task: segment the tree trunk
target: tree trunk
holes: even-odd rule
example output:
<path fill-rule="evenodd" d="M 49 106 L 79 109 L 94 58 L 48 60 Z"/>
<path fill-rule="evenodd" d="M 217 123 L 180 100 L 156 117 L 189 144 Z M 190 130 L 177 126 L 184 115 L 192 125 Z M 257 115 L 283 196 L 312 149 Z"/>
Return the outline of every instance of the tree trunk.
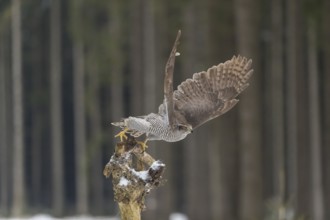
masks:
<path fill-rule="evenodd" d="M 7 39 L 3 33 L 0 37 L 0 107 L 0 166 L 0 212 L 4 214 L 4 215 L 8 215 L 9 201 L 9 183 L 8 179 L 10 171 L 9 168 L 9 146 L 8 137 L 10 133 L 9 130 L 7 118 L 8 116 L 7 110 L 8 108 L 7 88 L 6 84 L 9 80 L 7 79 L 8 73 L 7 74 L 8 68 L 6 64 L 9 60 L 6 56 L 6 48 L 5 44 Z"/>
<path fill-rule="evenodd" d="M 143 82 L 143 113 L 149 114 L 148 113 L 157 111 L 157 107 L 156 101 L 157 91 L 163 88 L 157 85 L 156 76 L 161 82 L 162 80 L 164 72 L 157 73 L 156 70 L 155 37 L 154 14 L 154 1 L 148 0 L 142 0 L 142 21 L 143 25 L 142 38 L 142 54 Z M 169 215 L 169 210 L 171 193 L 168 189 L 171 184 L 171 179 L 169 179 L 164 187 L 162 187 L 154 194 L 149 195 L 146 199 L 147 212 L 142 215 L 148 219 L 166 219 Z M 165 161 L 169 159 L 168 154 L 169 148 L 163 148 L 163 143 L 157 142 L 149 142 L 150 147 L 147 151 L 153 155 L 157 155 L 157 152 L 161 153 L 161 159 Z M 162 39 L 157 39 L 158 41 Z"/>
<path fill-rule="evenodd" d="M 293 199 L 292 204 L 293 208 L 298 215 L 303 215 L 310 219 L 311 209 L 310 195 L 311 183 L 310 178 L 311 174 L 310 165 L 310 152 L 311 148 L 308 146 L 309 138 L 309 133 L 308 114 L 306 106 L 309 102 L 309 98 L 307 90 L 307 72 L 303 64 L 304 62 L 303 52 L 305 48 L 303 33 L 304 28 L 303 23 L 302 5 L 299 1 L 291 0 L 286 2 L 287 26 L 286 45 L 286 63 L 287 69 L 285 90 L 287 95 L 286 110 L 286 117 L 287 127 L 286 136 L 288 149 L 287 155 L 288 172 L 287 174 L 289 198 Z"/>
<path fill-rule="evenodd" d="M 122 1 L 118 0 L 113 2 L 111 9 L 111 13 L 112 17 L 109 26 L 110 35 L 112 40 L 112 46 L 113 50 L 111 52 L 111 56 L 112 60 L 111 65 L 111 73 L 110 98 L 111 102 L 108 106 L 109 120 L 114 121 L 118 120 L 124 116 L 124 97 L 123 93 L 124 79 L 124 62 L 125 64 L 124 52 L 122 51 L 122 47 L 123 41 L 129 38 L 123 38 L 122 22 L 119 16 L 121 12 L 121 2 Z M 113 142 L 113 146 L 115 146 L 115 141 L 112 137 Z"/>
<path fill-rule="evenodd" d="M 42 139 L 44 132 L 45 129 L 43 129 L 44 124 L 43 123 L 43 118 L 44 120 L 43 114 L 40 110 L 40 106 L 36 106 L 36 104 L 33 105 L 35 105 L 33 111 L 33 120 L 34 120 L 32 129 L 31 134 L 31 148 L 32 146 L 31 152 L 32 156 L 31 175 L 32 192 L 31 199 L 35 206 L 40 207 L 41 203 L 42 191 L 43 186 L 42 179 L 42 157 L 43 159 L 42 152 Z"/>
<path fill-rule="evenodd" d="M 283 205 L 285 201 L 285 170 L 284 125 L 284 86 L 283 73 L 284 69 L 283 58 L 283 11 L 282 2 L 278 0 L 272 0 L 271 5 L 271 27 L 272 35 L 270 49 L 270 70 L 269 78 L 266 82 L 267 84 L 266 88 L 270 87 L 269 115 L 270 117 L 269 122 L 271 123 L 266 125 L 270 130 L 270 137 L 267 143 L 271 146 L 272 156 L 273 177 L 272 175 L 273 184 L 272 191 L 275 197 L 278 201 L 280 205 Z"/>
<path fill-rule="evenodd" d="M 209 154 L 208 158 L 209 162 L 209 170 L 212 172 L 209 174 L 210 194 L 210 201 L 212 217 L 211 219 L 228 219 L 233 220 L 238 219 L 238 215 L 237 211 L 238 207 L 238 184 L 239 176 L 238 157 L 239 155 L 237 139 L 238 134 L 237 129 L 237 109 L 233 109 L 228 113 L 220 118 L 218 122 L 212 122 L 212 126 L 213 130 L 210 139 L 210 146 L 212 146 L 212 150 L 209 150 Z"/>
<path fill-rule="evenodd" d="M 291 40 L 297 45 L 295 49 L 296 57 L 296 82 L 296 97 L 295 97 L 297 105 L 295 115 L 297 119 L 297 191 L 297 207 L 296 211 L 302 215 L 306 216 L 308 218 L 312 218 L 311 181 L 310 179 L 312 175 L 311 172 L 311 147 L 309 146 L 310 140 L 310 128 L 308 111 L 308 107 L 310 103 L 308 92 L 308 73 L 307 69 L 304 65 L 306 58 L 303 53 L 307 50 L 304 37 L 306 27 L 304 17 L 304 5 L 299 1 L 295 1 L 295 4 L 291 6 L 295 8 L 295 13 L 291 16 L 296 16 L 295 21 L 295 34 L 296 38 Z"/>
<path fill-rule="evenodd" d="M 14 216 L 20 216 L 23 214 L 25 207 L 25 191 L 24 152 L 24 131 L 23 102 L 22 67 L 22 58 L 21 17 L 21 0 L 12 0 L 12 59 L 13 93 L 13 157 L 13 203 L 12 212 Z"/>
<path fill-rule="evenodd" d="M 183 142 L 184 160 L 185 161 L 184 170 L 185 175 L 183 184 L 186 186 L 185 193 L 186 212 L 188 215 L 189 219 L 211 219 L 209 196 L 209 175 L 212 175 L 212 170 L 209 170 L 208 163 L 208 151 L 214 147 L 209 140 L 210 136 L 210 131 L 211 125 L 207 124 L 197 130 L 193 135 L 189 135 Z M 184 28 L 181 50 L 185 58 L 183 66 L 183 71 L 185 73 L 183 80 L 189 77 L 190 79 L 194 72 L 198 72 L 208 67 L 206 62 L 207 58 L 208 44 L 207 46 L 208 36 L 208 28 L 203 21 L 207 18 L 207 11 L 204 3 L 197 1 L 192 1 L 186 6 L 184 14 Z"/>
<path fill-rule="evenodd" d="M 87 165 L 86 142 L 86 136 L 85 113 L 85 92 L 84 77 L 85 73 L 84 68 L 84 54 L 83 43 L 78 40 L 74 44 L 73 54 L 74 62 L 74 115 L 75 147 L 75 164 L 76 186 L 76 207 L 77 213 L 82 214 L 88 214 L 88 204 Z"/>
<path fill-rule="evenodd" d="M 288 172 L 286 177 L 288 180 L 288 198 L 297 198 L 297 132 L 297 121 L 296 114 L 297 110 L 296 91 L 296 73 L 297 75 L 296 64 L 297 60 L 296 55 L 296 27 L 296 11 L 295 0 L 291 0 L 286 2 L 286 13 L 287 17 L 286 36 L 286 45 L 287 43 L 286 52 L 287 56 L 286 57 L 286 72 L 285 85 L 286 95 L 285 112 L 286 118 L 285 118 L 287 130 L 286 131 L 286 144 L 288 148 L 287 153 L 287 166 Z M 296 207 L 296 201 L 293 201 L 293 206 Z"/>
<path fill-rule="evenodd" d="M 51 82 L 50 81 L 51 107 L 51 132 L 52 154 L 52 203 L 53 211 L 56 216 L 59 216 L 63 214 L 64 202 L 64 198 L 63 155 L 63 145 L 62 122 L 62 79 L 61 75 L 62 73 L 61 50 L 62 46 L 61 41 L 61 0 L 52 0 L 51 3 L 50 26 L 50 74 L 51 74 L 50 78 Z"/>
<path fill-rule="evenodd" d="M 81 215 L 88 213 L 88 191 L 87 146 L 86 139 L 87 141 L 86 120 L 86 106 L 85 102 L 86 100 L 85 77 L 85 44 L 84 39 L 85 39 L 83 26 L 85 21 L 83 13 L 84 5 L 84 1 L 75 0 L 70 3 L 70 9 L 71 16 L 70 21 L 74 31 L 71 36 L 73 40 L 73 95 L 74 104 L 73 102 L 74 122 L 74 153 L 75 175 L 75 204 L 76 212 Z"/>
<path fill-rule="evenodd" d="M 143 112 L 143 103 L 140 101 L 143 100 L 143 81 L 142 83 L 143 76 L 142 71 L 143 67 L 142 54 L 142 36 L 143 38 L 142 31 L 142 0 L 137 0 L 132 2 L 130 10 L 131 12 L 131 23 L 132 27 L 130 29 L 131 33 L 130 34 L 130 45 L 131 49 L 130 54 L 130 65 L 131 79 L 130 83 L 131 93 L 131 97 L 133 97 L 130 102 L 130 108 L 129 115 L 141 115 Z"/>
<path fill-rule="evenodd" d="M 261 112 L 261 80 L 260 57 L 258 44 L 256 40 L 259 38 L 259 13 L 260 15 L 258 1 L 252 0 L 247 1 L 241 0 L 236 0 L 236 21 L 238 50 L 241 55 L 249 57 L 253 60 L 253 67 L 255 72 L 251 79 L 250 86 L 240 98 L 239 109 L 239 113 L 240 119 L 239 123 L 240 129 L 240 133 L 239 137 L 241 154 L 241 180 L 240 213 L 241 219 L 247 220 L 258 219 L 262 219 L 263 196 L 262 194 L 263 190 L 262 171 L 261 148 L 263 133 L 262 135 L 261 120 L 262 115 Z"/>
<path fill-rule="evenodd" d="M 107 103 L 106 120 L 112 122 L 117 121 L 126 116 L 125 111 L 126 100 L 124 96 L 124 92 L 123 88 L 127 85 L 128 81 L 125 81 L 126 77 L 125 65 L 127 61 L 125 55 L 125 51 L 122 50 L 122 45 L 130 38 L 123 36 L 126 30 L 124 28 L 123 22 L 120 18 L 120 15 L 124 9 L 122 8 L 123 3 L 121 0 L 113 1 L 112 6 L 110 10 L 111 19 L 109 24 L 109 28 L 112 46 L 111 55 L 111 64 L 110 68 L 111 76 L 110 86 L 108 86 L 108 95 L 110 102 Z M 119 139 L 113 138 L 114 132 L 118 132 L 118 130 L 112 126 L 106 126 L 104 134 L 112 134 L 106 140 L 106 147 L 104 150 L 104 154 L 109 155 L 114 151 L 114 147 Z M 106 203 L 108 207 L 114 209 L 113 207 L 117 207 L 115 201 L 112 199 L 108 199 Z M 105 188 L 108 188 L 108 185 L 105 185 Z"/>
<path fill-rule="evenodd" d="M 153 1 L 149 0 L 143 0 L 143 13 L 144 17 L 143 18 L 144 22 L 143 35 L 143 51 L 144 83 L 144 102 L 143 104 L 144 108 L 143 112 L 153 112 L 157 108 L 156 97 L 157 88 L 156 83 L 156 77 L 159 76 L 161 77 L 157 79 L 162 79 L 163 74 L 156 74 L 156 69 L 155 65 L 156 61 L 155 54 L 155 39 L 154 18 Z"/>
<path fill-rule="evenodd" d="M 237 119 L 238 113 L 237 105 L 229 112 L 217 119 L 211 122 L 211 135 L 209 140 L 211 148 L 208 151 L 209 170 L 212 170 L 209 176 L 210 191 L 211 219 L 219 219 L 238 220 L 238 192 L 239 172 L 238 161 L 239 157 L 238 150 L 238 143 L 237 139 L 238 135 Z M 234 20 L 233 7 L 234 5 L 232 1 L 221 1 L 211 0 L 209 6 L 211 26 L 219 26 L 219 28 L 209 30 L 210 42 L 210 52 L 212 55 L 210 59 L 211 64 L 216 64 L 224 61 L 232 57 L 234 49 L 235 40 L 234 35 Z M 225 44 L 222 42 L 228 42 Z"/>
<path fill-rule="evenodd" d="M 329 103 L 330 92 L 330 40 L 329 42 L 330 36 L 330 27 L 329 23 L 330 19 L 330 1 L 324 1 L 323 14 L 323 35 L 324 55 L 324 72 L 322 80 L 323 89 L 322 100 L 323 107 L 322 116 L 323 119 L 322 126 L 324 128 L 322 133 L 323 135 L 322 143 L 323 147 L 322 151 L 324 155 L 322 157 L 324 164 L 325 169 L 324 170 L 324 180 L 325 188 L 324 201 L 325 199 L 324 207 L 329 207 L 330 207 L 330 159 L 329 161 L 330 155 L 330 113 L 329 115 L 330 109 L 330 101 Z M 325 208 L 325 219 L 330 219 L 330 208 Z"/>
<path fill-rule="evenodd" d="M 100 86 L 101 82 L 99 69 L 97 65 L 93 64 L 93 66 L 89 66 L 89 78 L 88 82 L 90 98 L 89 103 L 89 117 L 91 130 L 90 131 L 90 138 L 89 142 L 91 170 L 91 191 L 93 200 L 93 204 L 99 214 L 103 205 L 103 177 L 99 173 L 103 166 L 102 159 L 102 136 L 101 117 L 101 113 L 100 92 Z M 86 172 L 86 160 L 85 162 L 82 171 Z M 87 154 L 83 156 L 87 159 Z"/>
<path fill-rule="evenodd" d="M 310 137 L 311 159 L 311 169 L 312 191 L 312 219 L 317 220 L 324 220 L 324 199 L 323 197 L 324 193 L 323 188 L 322 167 L 321 138 L 320 114 L 319 85 L 319 73 L 317 63 L 317 47 L 316 42 L 317 38 L 316 34 L 315 23 L 311 21 L 309 21 L 307 33 L 308 39 L 308 58 L 309 74 L 308 78 L 309 84 L 309 101 L 310 99 L 309 112 Z"/>
<path fill-rule="evenodd" d="M 47 197 L 42 193 L 45 185 L 49 186 L 49 179 L 46 184 L 42 179 L 44 165 L 44 161 L 49 162 L 49 152 L 47 155 L 47 159 L 43 153 L 43 149 L 47 152 L 50 150 L 44 148 L 43 142 L 48 135 L 49 131 L 48 129 L 49 125 L 47 121 L 48 117 L 47 113 L 49 104 L 48 100 L 44 99 L 44 93 L 40 92 L 45 90 L 49 86 L 44 83 L 48 76 L 44 72 L 43 65 L 48 58 L 48 57 L 43 56 L 44 45 L 40 43 L 43 39 L 44 32 L 40 28 L 43 16 L 47 16 L 46 14 L 36 13 L 36 15 L 32 21 L 33 25 L 33 32 L 35 33 L 31 38 L 29 45 L 29 57 L 31 57 L 30 63 L 31 69 L 31 85 L 29 95 L 28 107 L 30 106 L 31 115 L 27 121 L 32 121 L 30 130 L 29 128 L 26 135 L 31 138 L 31 146 L 29 163 L 31 163 L 31 169 L 30 180 L 31 188 L 29 196 L 31 206 L 39 208 L 43 207 L 43 203 L 42 198 Z M 50 163 L 46 166 L 49 167 Z M 34 10 L 35 13 L 38 10 Z"/>

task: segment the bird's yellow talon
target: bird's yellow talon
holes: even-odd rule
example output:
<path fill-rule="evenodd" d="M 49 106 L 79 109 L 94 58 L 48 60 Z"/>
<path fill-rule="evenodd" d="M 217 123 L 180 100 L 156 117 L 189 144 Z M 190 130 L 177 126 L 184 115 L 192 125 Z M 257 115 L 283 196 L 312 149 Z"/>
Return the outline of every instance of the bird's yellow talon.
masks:
<path fill-rule="evenodd" d="M 119 137 L 122 143 L 123 139 L 127 139 L 128 138 L 126 134 L 126 133 L 128 130 L 128 128 L 126 128 L 120 132 L 116 135 L 115 136 L 115 137 Z"/>
<path fill-rule="evenodd" d="M 141 141 L 137 141 L 137 142 L 141 147 L 144 152 L 148 147 L 146 144 L 147 142 L 147 138 L 144 142 Z"/>

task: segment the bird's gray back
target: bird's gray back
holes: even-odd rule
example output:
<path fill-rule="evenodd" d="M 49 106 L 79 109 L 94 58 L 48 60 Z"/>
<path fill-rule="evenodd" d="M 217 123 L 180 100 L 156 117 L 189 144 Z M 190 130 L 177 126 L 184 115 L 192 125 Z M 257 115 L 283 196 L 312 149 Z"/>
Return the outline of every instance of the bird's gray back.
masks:
<path fill-rule="evenodd" d="M 172 129 L 167 120 L 165 116 L 159 114 L 151 113 L 146 118 L 146 120 L 152 125 L 149 127 L 149 131 L 147 134 L 147 138 L 150 140 L 164 140 L 168 142 L 175 142 L 181 140 L 185 138 L 187 134 L 177 129 Z"/>

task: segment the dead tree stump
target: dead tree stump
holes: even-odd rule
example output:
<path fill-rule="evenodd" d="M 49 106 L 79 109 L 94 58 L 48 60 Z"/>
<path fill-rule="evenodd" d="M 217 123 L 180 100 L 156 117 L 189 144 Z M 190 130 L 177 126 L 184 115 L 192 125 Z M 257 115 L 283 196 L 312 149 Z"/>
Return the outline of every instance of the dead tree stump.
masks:
<path fill-rule="evenodd" d="M 107 179 L 111 174 L 114 193 L 114 200 L 118 203 L 122 220 L 141 220 L 141 211 L 146 208 L 144 203 L 145 197 L 151 190 L 159 186 L 162 180 L 162 175 L 165 169 L 165 164 L 160 161 L 153 159 L 142 147 L 135 139 L 134 137 L 128 136 L 128 139 L 122 142 L 116 143 L 115 151 L 110 160 L 105 167 L 103 173 Z M 143 169 L 146 165 L 147 169 Z"/>

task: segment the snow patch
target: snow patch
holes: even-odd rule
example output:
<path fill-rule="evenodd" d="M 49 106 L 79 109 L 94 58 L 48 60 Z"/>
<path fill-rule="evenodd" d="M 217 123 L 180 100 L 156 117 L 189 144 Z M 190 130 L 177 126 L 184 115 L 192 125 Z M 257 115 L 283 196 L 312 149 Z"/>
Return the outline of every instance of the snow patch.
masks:
<path fill-rule="evenodd" d="M 130 184 L 130 181 L 124 177 L 121 177 L 121 178 L 118 184 L 120 186 L 126 186 Z"/>
<path fill-rule="evenodd" d="M 137 171 L 133 169 L 131 169 L 132 173 L 139 178 L 146 182 L 147 181 L 150 179 L 150 174 L 149 176 L 148 170 L 144 171 Z M 156 161 L 149 167 L 153 170 L 159 170 L 160 167 L 164 167 L 165 165 L 165 164 L 159 161 Z"/>
<path fill-rule="evenodd" d="M 0 220 L 121 220 L 117 217 L 105 216 L 90 216 L 86 215 L 82 216 L 75 216 L 59 218 L 52 217 L 51 215 L 45 214 L 37 214 L 37 215 L 29 217 L 14 218 L 9 218 L 1 217 L 0 215 Z M 179 213 L 173 213 L 169 215 L 169 220 L 189 220 L 189 219 L 185 214 Z"/>
<path fill-rule="evenodd" d="M 133 168 L 132 170 L 134 174 L 135 175 L 139 178 L 143 180 L 143 181 L 147 181 L 150 177 L 149 173 L 147 172 L 149 171 L 135 171 Z"/>
<path fill-rule="evenodd" d="M 172 213 L 171 215 L 170 213 L 169 220 L 189 220 L 188 216 L 184 215 L 186 214 L 178 213 Z"/>
<path fill-rule="evenodd" d="M 59 218 L 52 217 L 51 215 L 43 214 L 37 214 L 37 215 L 29 217 L 13 218 L 15 217 L 9 218 L 5 218 L 0 216 L 0 220 L 121 220 L 117 217 L 99 216 L 75 216 Z"/>
<path fill-rule="evenodd" d="M 160 161 L 157 161 L 153 162 L 153 163 L 150 168 L 154 170 L 158 170 L 160 166 L 161 167 L 165 167 L 165 164 Z"/>
<path fill-rule="evenodd" d="M 39 214 L 37 215 L 33 216 L 32 215 L 31 220 L 51 220 L 54 218 L 52 216 L 45 214 Z"/>

